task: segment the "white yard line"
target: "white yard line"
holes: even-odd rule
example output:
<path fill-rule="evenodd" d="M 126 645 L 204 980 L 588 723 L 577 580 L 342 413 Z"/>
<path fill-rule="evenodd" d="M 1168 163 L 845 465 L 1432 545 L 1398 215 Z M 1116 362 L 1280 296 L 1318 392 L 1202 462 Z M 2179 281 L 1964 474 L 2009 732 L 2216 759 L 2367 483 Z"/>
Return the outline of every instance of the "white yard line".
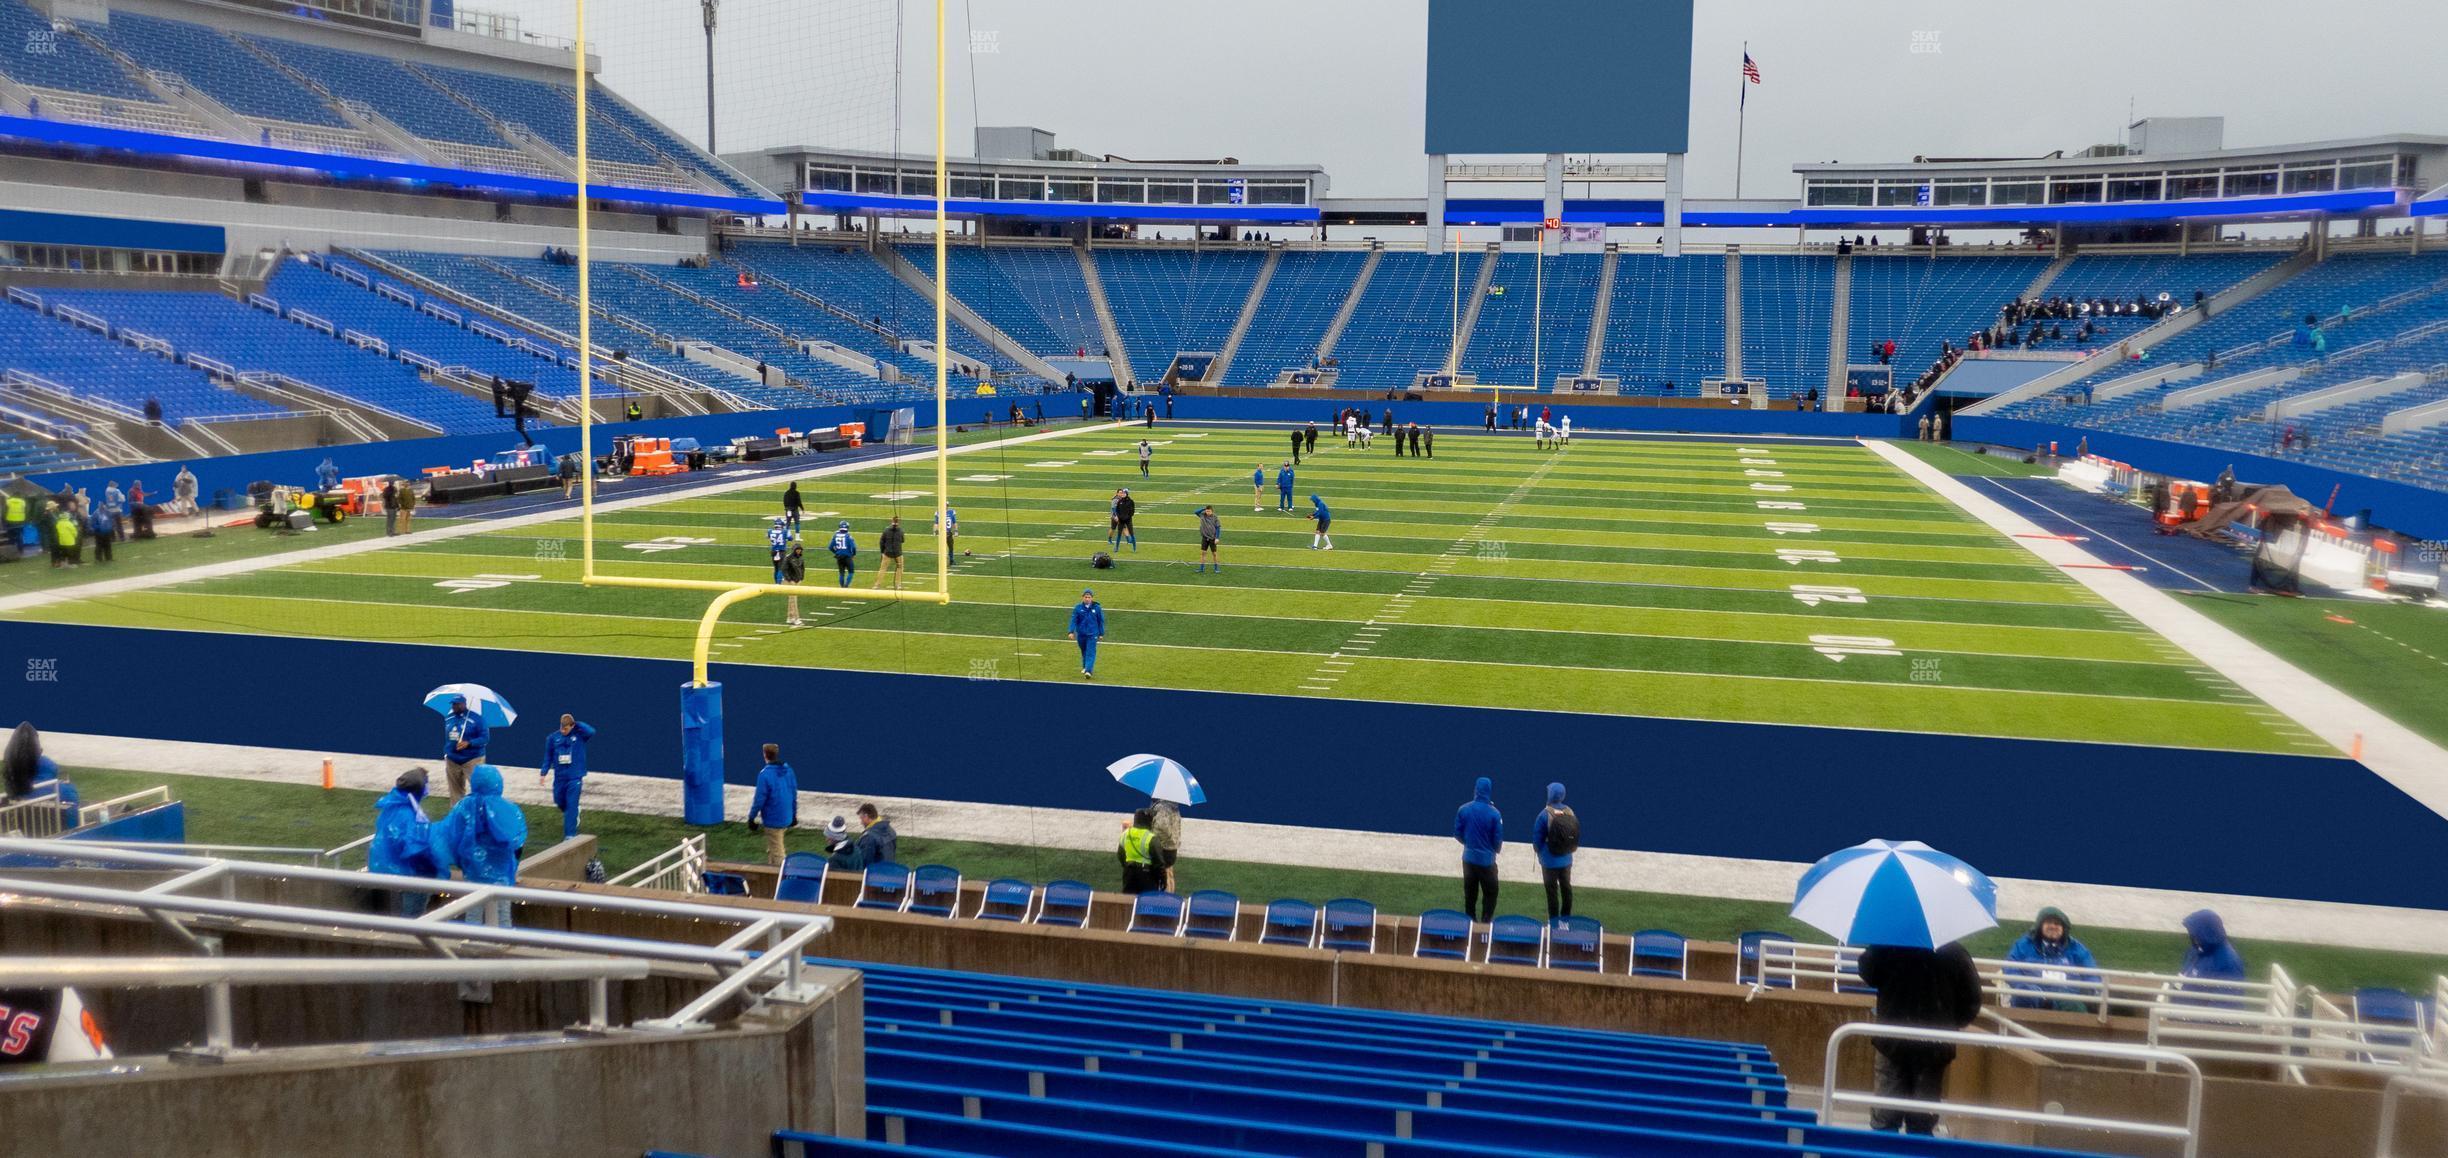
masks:
<path fill-rule="evenodd" d="M 407 534 L 225 561 L 159 573 L 72 586 L 0 598 L 1 613 L 315 562 L 413 544 L 431 544 L 497 531 L 579 518 L 581 510 L 575 506 L 489 520 L 474 520 Z M 596 513 L 609 513 L 868 469 L 923 455 L 915 452 L 905 456 L 881 456 L 793 471 L 767 471 L 751 477 L 666 490 L 594 503 Z M 953 456 L 993 450 L 1053 438 L 1116 428 L 1122 423 L 1060 429 L 1008 439 L 950 448 L 946 454 Z"/>
<path fill-rule="evenodd" d="M 2046 536 L 2035 524 L 1917 457 L 1879 441 L 1865 441 L 1870 450 L 1999 531 L 2015 537 L 2015 541 L 2186 652 L 2339 751 L 2350 751 L 2360 739 L 2363 764 L 2436 813 L 2448 817 L 2448 751 L 2240 636 L 2169 595 L 2128 574 L 2101 568 L 2099 560 L 2077 545 Z"/>
<path fill-rule="evenodd" d="M 2029 920 L 2043 904 L 2065 908 L 2088 926 L 2175 931 L 2184 915 L 2205 906 L 2217 909 L 2237 937 L 2448 955 L 2448 912 L 2000 878 L 1999 913 L 2008 928 Z M 46 732 L 45 751 L 65 765 L 298 784 L 319 783 L 321 760 L 330 755 L 340 787 L 383 792 L 407 766 L 436 763 L 432 756 L 342 754 Z M 1447 838 L 1184 819 L 1185 873 L 1202 857 L 1333 870 L 1363 864 L 1376 871 L 1458 877 L 1456 846 Z M 1780 903 L 1789 902 L 1804 864 L 1591 848 L 1576 853 L 1575 884 L 1584 887 Z M 1111 849 L 1113 816 L 1099 812 L 872 797 L 905 836 L 1105 853 Z M 681 814 L 678 780 L 595 771 L 588 776 L 587 808 L 669 817 Z M 523 765 L 505 765 L 506 795 L 520 802 L 549 808 L 549 793 Z M 1510 841 L 1500 861 L 1501 878 L 1523 888 L 1540 880 L 1528 846 Z M 802 791 L 798 808 L 805 817 L 849 816 L 865 798 Z M 725 789 L 728 816 L 744 816 L 752 788 L 733 784 Z"/>

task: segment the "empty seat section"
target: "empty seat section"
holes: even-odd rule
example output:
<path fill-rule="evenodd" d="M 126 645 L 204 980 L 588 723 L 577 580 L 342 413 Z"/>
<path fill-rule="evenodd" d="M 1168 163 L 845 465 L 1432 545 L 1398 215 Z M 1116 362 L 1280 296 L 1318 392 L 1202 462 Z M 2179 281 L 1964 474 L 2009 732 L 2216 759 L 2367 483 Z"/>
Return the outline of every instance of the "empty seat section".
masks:
<path fill-rule="evenodd" d="M 1470 337 L 1460 369 L 1477 373 L 1481 381 L 1546 389 L 1558 374 L 1579 374 L 1585 358 L 1603 257 L 1597 254 L 1559 254 L 1541 261 L 1535 253 L 1509 253 L 1502 255 Z M 1537 337 L 1534 377 L 1534 329 Z"/>
<path fill-rule="evenodd" d="M 1766 380 L 1769 395 L 1783 399 L 1826 386 L 1832 319 L 1834 257 L 1813 255 L 1745 255 L 1741 256 L 1742 364 L 1743 377 Z M 1851 332 L 1862 334 L 1858 321 Z"/>
<path fill-rule="evenodd" d="M 1263 295 L 1251 325 L 1226 372 L 1226 386 L 1261 385 L 1273 382 L 1280 371 L 1313 366 L 1319 341 L 1348 297 L 1367 256 L 1362 253 L 1346 251 L 1290 251 L 1283 253 Z"/>
<path fill-rule="evenodd" d="M 1171 250 L 1138 251 L 1107 249 L 1093 251 L 1105 296 L 1137 378 L 1159 378 L 1176 353 L 1195 351 L 1220 352 L 1243 308 L 1266 254 L 1244 250 L 1203 252 Z"/>
<path fill-rule="evenodd" d="M 2033 256 L 1870 256 L 1857 253 L 1852 259 L 1847 360 L 1854 363 L 1872 362 L 1871 344 L 1893 341 L 1897 347 L 1893 362 L 1895 376 L 1905 385 L 1939 357 L 1944 341 L 1962 347 L 1974 332 L 1986 329 L 1996 320 L 1999 306 L 2015 298 L 2046 269 L 2049 259 Z M 1750 296 L 1746 294 L 1745 333 L 1751 329 Z"/>
<path fill-rule="evenodd" d="M 286 408 L 263 402 L 212 382 L 204 373 L 153 353 L 144 352 L 95 331 L 12 302 L 0 306 L 0 371 L 21 370 L 132 416 L 140 414 L 147 399 L 158 400 L 168 421 L 269 416 L 290 413 Z M 58 295 L 48 291 L 46 300 Z"/>
<path fill-rule="evenodd" d="M 1374 390 L 1410 386 L 1419 372 L 1442 370 L 1448 362 L 1453 331 L 1454 255 L 1385 252 L 1378 263 L 1351 318 L 1330 353 L 1340 369 L 1338 386 Z M 1466 298 L 1477 276 L 1482 254 L 1461 254 L 1462 291 Z"/>
<path fill-rule="evenodd" d="M 1681 257 L 1620 253 L 1610 299 L 1608 324 L 1601 349 L 1600 373 L 1618 377 L 1624 393 L 1662 396 L 1695 393 L 1702 378 L 1721 376 L 1725 365 L 1725 256 L 1718 254 L 1688 254 Z"/>
<path fill-rule="evenodd" d="M 107 25 L 93 26 L 95 33 L 150 71 L 173 73 L 235 113 L 244 116 L 345 129 L 349 124 L 317 95 L 218 30 L 205 25 L 151 16 L 128 9 L 114 10 Z"/>

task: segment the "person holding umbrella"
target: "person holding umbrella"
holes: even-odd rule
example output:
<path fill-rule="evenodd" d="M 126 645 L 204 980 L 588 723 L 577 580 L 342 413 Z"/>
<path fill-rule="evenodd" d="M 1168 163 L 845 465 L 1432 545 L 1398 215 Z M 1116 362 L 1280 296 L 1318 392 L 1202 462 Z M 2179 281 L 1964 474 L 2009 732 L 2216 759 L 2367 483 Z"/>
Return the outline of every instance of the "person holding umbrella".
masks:
<path fill-rule="evenodd" d="M 1150 842 L 1150 862 L 1164 889 L 1174 888 L 1174 872 L 1181 844 L 1181 808 L 1205 803 L 1207 798 L 1194 776 L 1176 760 L 1144 753 L 1126 757 L 1109 765 L 1107 770 L 1121 785 L 1148 794 L 1151 804 L 1144 812 L 1149 818 Z"/>
<path fill-rule="evenodd" d="M 455 799 L 467 796 L 471 770 L 484 762 L 490 729 L 480 712 L 471 712 L 465 695 L 453 694 L 444 720 L 446 776 L 450 795 Z"/>
<path fill-rule="evenodd" d="M 1958 1031 L 1977 1020 L 1982 1000 L 1982 981 L 1960 938 L 1995 925 L 1995 883 L 1964 862 L 1919 842 L 1874 840 L 1825 857 L 1801 878 L 1791 915 L 1850 944 L 1867 946 L 1857 962 L 1861 981 L 1877 990 L 1874 1020 L 1887 1025 Z M 1879 1097 L 1935 1102 L 1943 1097 L 1945 1073 L 1957 1052 L 1950 1043 L 1883 1038 L 1875 1039 L 1875 1092 Z M 1871 1112 L 1873 1130 L 1928 1135 L 1935 1131 L 1937 1114 L 1879 1106 Z"/>
<path fill-rule="evenodd" d="M 1084 678 L 1093 679 L 1097 645 L 1105 631 L 1105 618 L 1103 609 L 1095 599 L 1093 589 L 1084 589 L 1079 602 L 1073 609 L 1067 637 L 1076 642 L 1081 654 Z"/>

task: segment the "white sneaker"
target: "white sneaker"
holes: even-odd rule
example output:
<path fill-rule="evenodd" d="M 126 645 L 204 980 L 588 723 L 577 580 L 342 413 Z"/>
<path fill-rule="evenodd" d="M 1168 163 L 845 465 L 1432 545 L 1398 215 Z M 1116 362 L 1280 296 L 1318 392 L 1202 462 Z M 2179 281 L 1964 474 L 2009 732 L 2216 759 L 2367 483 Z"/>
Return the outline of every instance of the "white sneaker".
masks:
<path fill-rule="evenodd" d="M 800 627 L 804 626 L 804 620 L 798 617 L 793 617 L 788 620 L 788 625 L 792 627 Z"/>

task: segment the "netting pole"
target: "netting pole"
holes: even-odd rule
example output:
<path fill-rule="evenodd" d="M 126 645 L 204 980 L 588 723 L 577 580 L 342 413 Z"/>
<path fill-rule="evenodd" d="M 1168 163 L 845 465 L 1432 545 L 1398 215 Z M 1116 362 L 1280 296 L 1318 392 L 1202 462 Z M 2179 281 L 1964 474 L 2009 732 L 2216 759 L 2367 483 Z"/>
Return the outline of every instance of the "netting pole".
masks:
<path fill-rule="evenodd" d="M 947 449 L 948 425 L 948 324 L 947 101 L 946 16 L 947 0 L 936 0 L 934 43 L 936 70 L 935 147 L 934 181 L 936 354 L 936 482 L 935 486 L 938 589 L 948 603 L 951 531 Z"/>
<path fill-rule="evenodd" d="M 586 68 L 586 21 L 585 0 L 575 0 L 575 30 L 573 46 L 573 70 L 575 78 L 575 175 L 576 179 L 575 222 L 577 237 L 577 342 L 580 410 L 582 582 L 593 579 L 595 570 L 594 495 L 592 441 L 590 245 L 588 214 L 588 76 Z"/>

